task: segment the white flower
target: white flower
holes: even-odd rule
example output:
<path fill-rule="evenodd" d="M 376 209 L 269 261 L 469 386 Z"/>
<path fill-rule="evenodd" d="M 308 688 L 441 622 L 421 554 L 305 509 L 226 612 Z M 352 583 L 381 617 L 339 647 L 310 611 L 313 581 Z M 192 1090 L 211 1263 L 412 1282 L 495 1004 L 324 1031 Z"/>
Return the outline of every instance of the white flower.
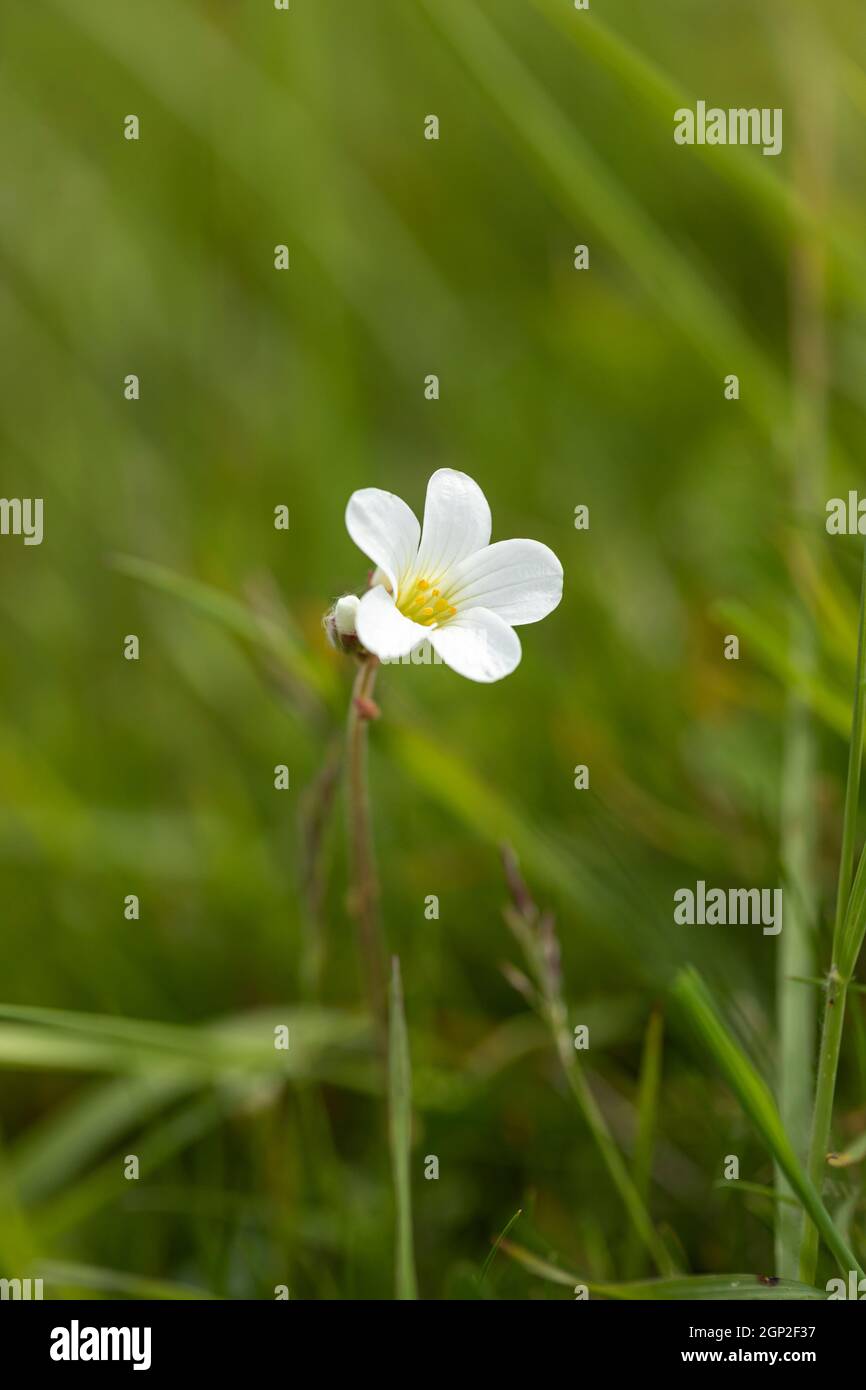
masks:
<path fill-rule="evenodd" d="M 491 511 L 481 489 L 469 476 L 451 469 L 440 469 L 428 480 L 423 529 L 411 509 L 397 495 L 372 487 L 352 493 L 345 516 L 350 537 L 376 565 L 371 587 L 361 599 L 354 621 L 361 645 L 384 661 L 399 659 L 427 641 L 453 670 L 475 681 L 493 682 L 514 671 L 521 658 L 521 644 L 513 627 L 541 620 L 560 603 L 564 571 L 558 559 L 546 545 L 529 539 L 511 539 L 490 544 Z"/>

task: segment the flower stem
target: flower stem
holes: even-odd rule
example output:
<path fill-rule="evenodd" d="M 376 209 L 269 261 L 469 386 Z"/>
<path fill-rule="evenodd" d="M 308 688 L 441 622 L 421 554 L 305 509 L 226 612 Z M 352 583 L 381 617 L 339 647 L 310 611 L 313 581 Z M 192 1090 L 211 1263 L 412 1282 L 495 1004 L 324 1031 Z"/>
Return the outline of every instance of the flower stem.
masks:
<path fill-rule="evenodd" d="M 855 690 L 853 708 L 832 950 L 832 962 L 827 981 L 825 1009 L 817 1078 L 808 1169 L 810 1178 L 820 1194 L 825 1173 L 844 1020 L 848 984 L 856 964 L 856 950 L 853 959 L 848 959 L 844 933 L 853 879 L 857 814 L 859 805 L 866 705 L 866 549 L 864 545 L 859 616 Z M 800 1254 L 800 1279 L 813 1284 L 817 1265 L 818 1233 L 813 1223 L 806 1220 Z"/>
<path fill-rule="evenodd" d="M 351 699 L 347 727 L 348 816 L 351 882 L 350 906 L 358 927 L 359 952 L 364 973 L 368 1001 L 372 1015 L 383 1032 L 386 1028 L 386 1000 L 384 982 L 384 957 L 379 918 L 379 894 L 373 847 L 372 830 L 367 781 L 367 727 L 370 719 L 366 707 L 371 698 L 378 664 L 377 657 L 369 656 L 360 661 Z"/>

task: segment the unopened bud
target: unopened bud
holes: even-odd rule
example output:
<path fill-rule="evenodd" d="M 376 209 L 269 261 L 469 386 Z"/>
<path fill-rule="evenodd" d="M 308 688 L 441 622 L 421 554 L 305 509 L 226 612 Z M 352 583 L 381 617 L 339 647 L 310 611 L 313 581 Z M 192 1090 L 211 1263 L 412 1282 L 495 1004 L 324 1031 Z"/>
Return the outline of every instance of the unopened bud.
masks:
<path fill-rule="evenodd" d="M 348 594 L 338 599 L 334 607 L 334 616 L 337 632 L 343 637 L 355 635 L 355 621 L 360 599 L 355 594 Z"/>
<path fill-rule="evenodd" d="M 355 628 L 356 615 L 360 600 L 357 595 L 347 594 L 339 598 L 324 618 L 324 626 L 329 638 L 333 645 L 345 651 L 358 651 L 359 645 Z"/>

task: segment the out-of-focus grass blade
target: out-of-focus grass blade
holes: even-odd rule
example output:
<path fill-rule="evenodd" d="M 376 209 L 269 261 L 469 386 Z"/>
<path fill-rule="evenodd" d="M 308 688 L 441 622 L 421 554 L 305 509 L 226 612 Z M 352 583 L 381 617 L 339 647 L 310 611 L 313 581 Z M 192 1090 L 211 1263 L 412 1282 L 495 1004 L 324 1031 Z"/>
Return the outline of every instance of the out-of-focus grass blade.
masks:
<path fill-rule="evenodd" d="M 0 1025 L 0 1068 L 15 1069 L 50 1069 L 80 1071 L 101 1071 L 124 1070 L 131 1066 L 130 1057 L 112 1057 L 110 1049 L 87 1040 L 75 1040 L 29 1028 L 12 1025 Z"/>
<path fill-rule="evenodd" d="M 837 968 L 846 980 L 852 976 L 857 964 L 866 931 L 866 846 L 861 853 L 839 939 Z"/>
<path fill-rule="evenodd" d="M 855 1255 L 841 1235 L 799 1160 L 782 1125 L 775 1102 L 767 1085 L 726 1028 L 701 977 L 690 966 L 678 975 L 672 991 L 675 1000 L 713 1056 L 722 1073 L 754 1126 L 844 1273 L 855 1269 L 863 1278 L 863 1272 Z"/>
<path fill-rule="evenodd" d="M 627 1301 L 695 1301 L 707 1300 L 730 1301 L 777 1301 L 826 1300 L 827 1294 L 823 1291 L 794 1281 L 778 1280 L 751 1274 L 700 1275 L 622 1283 L 594 1283 L 562 1269 L 539 1257 L 525 1248 L 503 1240 L 501 1248 L 526 1269 L 546 1280 L 572 1289 L 579 1285 L 585 1286 L 591 1297 Z"/>
<path fill-rule="evenodd" d="M 203 1026 L 191 1027 L 23 1006 L 0 1005 L 0 1031 L 0 1065 L 143 1073 L 177 1068 L 211 1079 L 237 1070 L 298 1076 L 314 1076 L 330 1050 L 364 1048 L 370 1040 L 370 1026 L 363 1017 L 307 1005 L 280 1011 L 270 1009 L 237 1016 Z M 289 1031 L 289 1047 L 282 1049 L 274 1048 L 274 1028 L 285 1025 Z"/>
<path fill-rule="evenodd" d="M 851 1228 L 860 1200 L 860 1191 L 855 1189 L 847 1194 L 843 1200 L 835 1209 L 833 1215 L 834 1223 L 844 1239 L 850 1243 L 851 1237 Z"/>
<path fill-rule="evenodd" d="M 114 558 L 114 567 L 119 571 L 183 602 L 209 618 L 220 623 L 236 636 L 263 649 L 281 664 L 291 676 L 327 701 L 336 695 L 337 681 L 332 671 L 322 663 L 314 660 L 287 628 L 265 615 L 258 614 L 242 602 L 210 585 L 177 573 L 163 566 L 144 559 L 121 555 Z"/>
<path fill-rule="evenodd" d="M 591 933 L 600 952 L 615 953 L 634 970 L 636 937 L 640 939 L 640 961 L 648 982 L 665 989 L 680 963 L 671 944 L 667 921 L 644 911 L 646 898 L 639 883 L 612 872 L 608 846 L 602 846 L 604 870 L 589 864 L 574 849 L 537 822 L 514 798 L 509 799 L 462 758 L 416 725 L 396 725 L 391 721 L 380 731 L 389 751 L 417 784 L 498 853 L 502 844 L 511 844 L 531 875 L 560 893 L 581 916 L 583 931 Z M 731 961 L 720 960 L 706 941 L 697 944 L 698 962 L 723 971 Z M 605 910 L 603 927 L 599 921 L 602 906 Z"/>
<path fill-rule="evenodd" d="M 518 1219 L 522 1214 L 522 1209 L 518 1209 L 510 1218 L 503 1229 L 493 1243 L 482 1268 L 478 1281 L 479 1287 L 483 1282 L 494 1259 L 498 1250 Z"/>
<path fill-rule="evenodd" d="M 500 1243 L 500 1248 L 529 1271 L 550 1282 L 573 1288 L 583 1282 L 578 1276 L 564 1270 L 524 1247 L 503 1238 Z"/>
<path fill-rule="evenodd" d="M 762 429 L 774 438 L 779 420 L 786 412 L 787 388 L 776 367 L 713 291 L 621 183 L 617 181 L 578 129 L 571 123 L 472 0 L 422 0 L 431 20 L 448 38 L 478 82 L 529 151 L 540 176 L 570 215 L 590 216 L 654 298 L 721 377 L 735 360 L 756 386 L 747 405 Z"/>
<path fill-rule="evenodd" d="M 399 959 L 393 957 L 389 1001 L 388 1082 L 389 1096 L 389 1124 L 396 1213 L 395 1295 L 400 1301 L 417 1299 L 417 1284 L 414 1261 L 411 1197 L 410 1157 L 411 1153 L 411 1069 Z"/>
<path fill-rule="evenodd" d="M 808 545 L 800 532 L 793 530 L 784 537 L 785 551 L 792 580 L 799 590 L 803 602 L 814 616 L 815 633 L 829 653 L 849 664 L 853 670 L 856 653 L 858 621 L 858 605 L 830 552 L 824 547 L 820 553 L 820 563 L 816 556 L 815 547 Z"/>
<path fill-rule="evenodd" d="M 575 16 L 573 8 L 559 0 L 531 0 L 573 45 L 618 78 L 631 97 L 635 94 L 648 110 L 657 113 L 669 128 L 675 109 L 695 105 L 696 97 L 605 23 L 592 13 Z M 707 167 L 739 189 L 781 229 L 799 228 L 812 237 L 825 238 L 846 272 L 846 286 L 862 293 L 865 266 L 860 246 L 833 228 L 824 228 L 811 207 L 792 184 L 777 175 L 764 158 L 741 159 L 733 147 L 694 146 L 695 154 Z M 851 84 L 853 93 L 857 72 L 852 63 L 845 64 L 854 71 Z"/>
<path fill-rule="evenodd" d="M 740 1179 L 735 1182 L 722 1178 L 716 1180 L 713 1185 L 717 1189 L 729 1194 L 752 1195 L 763 1197 L 774 1203 L 795 1208 L 800 1211 L 800 1204 L 795 1198 L 768 1185 Z"/>
<path fill-rule="evenodd" d="M 15 1172 L 22 1197 L 29 1201 L 72 1179 L 82 1167 L 109 1144 L 136 1125 L 150 1120 L 157 1111 L 196 1087 L 194 1079 L 174 1072 L 116 1079 L 96 1084 L 30 1129 L 19 1139 L 13 1151 Z"/>
<path fill-rule="evenodd" d="M 208 1093 L 185 1106 L 162 1122 L 154 1124 L 135 1141 L 141 1179 L 157 1171 L 160 1167 L 197 1142 L 261 1093 L 248 1081 L 246 1089 L 240 1084 L 231 1092 Z M 101 1209 L 118 1201 L 118 1175 L 121 1171 L 124 1153 L 121 1149 L 81 1179 L 70 1185 L 59 1164 L 51 1175 L 53 1187 L 63 1187 L 57 1196 L 45 1201 L 45 1172 L 42 1186 L 36 1195 L 41 1199 L 33 1214 L 34 1226 L 45 1245 L 85 1222 Z M 25 1174 L 22 1178 L 25 1193 L 29 1195 Z"/>
<path fill-rule="evenodd" d="M 356 159 L 344 154 L 320 113 L 302 107 L 291 85 L 274 81 L 264 66 L 254 64 L 202 7 L 177 0 L 150 0 L 131 27 L 122 7 L 80 4 L 77 0 L 54 0 L 54 6 L 141 81 L 148 98 L 162 103 L 202 141 L 208 153 L 259 193 L 269 211 L 331 276 L 347 301 L 355 305 L 398 373 L 411 372 L 403 321 L 388 313 L 381 287 L 370 275 L 370 256 L 364 256 L 345 219 L 342 199 L 332 204 L 320 190 L 339 189 L 382 253 L 382 263 L 407 286 L 412 286 L 419 312 L 431 332 L 441 332 L 444 341 L 474 331 L 460 299 L 438 273 L 429 254 Z M 215 130 L 212 88 L 217 72 L 236 95 L 240 108 L 254 115 L 259 129 L 282 138 L 259 139 L 251 152 L 248 122 L 222 119 Z M 289 171 L 285 167 L 284 152 L 287 144 L 297 152 Z M 306 23 L 318 23 L 313 6 Z M 171 49 L 165 46 L 165 33 L 172 32 Z"/>
<path fill-rule="evenodd" d="M 13 1165 L 1 1136 L 0 1138 L 0 1273 L 9 1278 L 25 1278 L 32 1275 L 31 1265 L 39 1252 L 29 1219 L 24 1212 Z"/>
<path fill-rule="evenodd" d="M 805 676 L 792 661 L 785 630 L 777 624 L 760 617 L 745 605 L 727 600 L 714 606 L 713 613 L 728 625 L 725 630 L 736 631 L 745 645 L 786 688 L 798 691 L 804 701 L 831 729 L 847 738 L 850 732 L 850 699 L 837 692 L 822 678 Z"/>
<path fill-rule="evenodd" d="M 632 1178 L 642 1202 L 648 1207 L 654 1145 L 657 1123 L 662 1061 L 663 1017 L 660 1008 L 653 1008 L 647 1025 L 642 1056 L 637 1103 L 637 1127 L 632 1162 Z M 638 1273 L 642 1262 L 642 1245 L 630 1226 L 625 1258 L 625 1269 L 630 1279 Z"/>
<path fill-rule="evenodd" d="M 163 1280 L 153 1279 L 125 1272 L 51 1260 L 41 1262 L 37 1270 L 47 1286 L 56 1285 L 62 1286 L 65 1292 L 79 1290 L 87 1292 L 95 1291 L 128 1296 L 133 1299 L 148 1300 L 213 1300 L 216 1296 L 205 1290 Z"/>

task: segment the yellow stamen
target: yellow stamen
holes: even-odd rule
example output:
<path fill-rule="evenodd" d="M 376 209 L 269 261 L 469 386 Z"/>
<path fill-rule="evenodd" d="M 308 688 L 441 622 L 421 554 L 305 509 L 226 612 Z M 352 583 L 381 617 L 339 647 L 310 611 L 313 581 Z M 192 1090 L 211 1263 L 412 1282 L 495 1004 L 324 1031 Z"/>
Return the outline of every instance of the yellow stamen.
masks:
<path fill-rule="evenodd" d="M 436 626 L 441 623 L 446 622 L 456 615 L 457 609 L 441 596 L 442 592 L 441 587 L 432 587 L 432 582 L 425 578 L 418 578 L 400 595 L 397 606 L 400 612 L 414 621 L 424 626 Z"/>

